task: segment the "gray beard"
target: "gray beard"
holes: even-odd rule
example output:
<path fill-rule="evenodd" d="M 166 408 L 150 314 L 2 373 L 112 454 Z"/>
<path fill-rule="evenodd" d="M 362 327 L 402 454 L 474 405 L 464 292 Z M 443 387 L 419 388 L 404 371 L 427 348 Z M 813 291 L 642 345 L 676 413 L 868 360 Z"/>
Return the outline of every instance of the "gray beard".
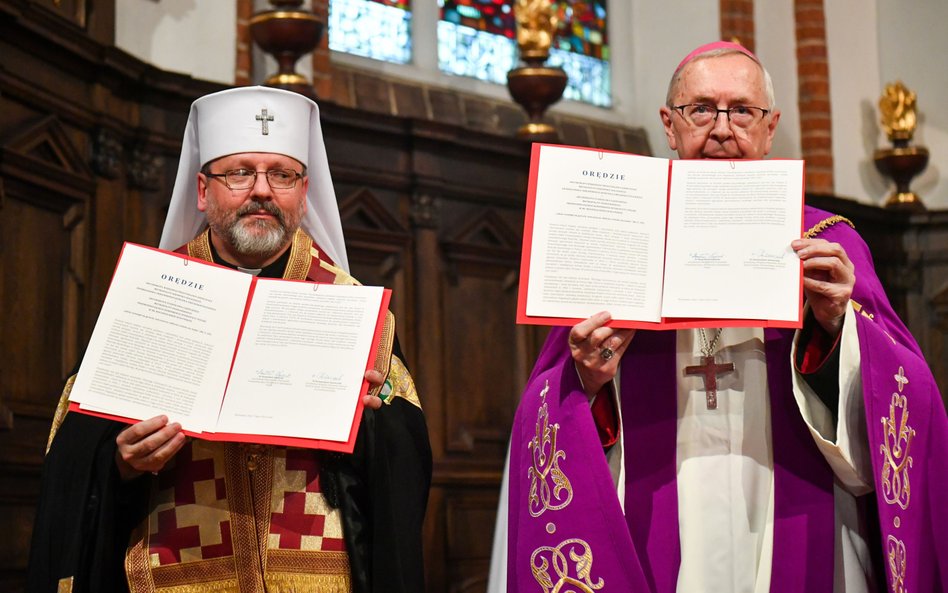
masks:
<path fill-rule="evenodd" d="M 227 231 L 226 235 L 230 243 L 238 253 L 256 256 L 269 256 L 274 254 L 285 245 L 288 231 L 281 225 L 274 226 L 267 221 L 256 222 L 252 221 L 245 221 L 238 219 Z"/>
<path fill-rule="evenodd" d="M 249 204 L 241 208 L 230 216 L 221 221 L 214 202 L 207 213 L 212 232 L 224 238 L 239 254 L 265 258 L 274 255 L 285 246 L 291 235 L 297 230 L 288 228 L 286 217 L 272 202 L 266 202 L 261 205 Z M 275 221 L 244 219 L 243 215 L 256 211 L 262 208 L 276 217 Z M 217 223 L 210 223 L 211 220 L 217 220 Z"/>

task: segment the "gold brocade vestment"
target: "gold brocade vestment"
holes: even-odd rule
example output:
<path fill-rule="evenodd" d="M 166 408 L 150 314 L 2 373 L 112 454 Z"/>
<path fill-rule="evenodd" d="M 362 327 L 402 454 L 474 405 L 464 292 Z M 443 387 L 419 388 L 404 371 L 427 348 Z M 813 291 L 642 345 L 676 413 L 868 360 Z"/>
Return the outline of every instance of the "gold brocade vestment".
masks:
<path fill-rule="evenodd" d="M 357 449 L 351 457 L 330 458 L 316 450 L 190 439 L 161 472 L 121 484 L 114 460 L 120 424 L 69 411 L 69 398 L 76 375 L 67 380 L 53 419 L 44 466 L 44 479 L 34 526 L 28 581 L 30 591 L 123 591 L 167 593 L 223 592 L 317 593 L 359 590 L 414 592 L 424 589 L 421 528 L 431 475 L 431 455 L 421 404 L 411 376 L 395 351 L 395 318 L 389 311 L 376 348 L 375 368 L 386 380 L 371 392 L 383 400 L 382 410 L 367 411 L 360 426 Z M 324 257 L 311 238 L 299 230 L 279 262 L 263 271 L 264 276 L 321 283 L 358 284 L 354 278 Z M 342 511 L 331 508 L 322 488 L 344 477 L 360 491 L 338 497 Z M 214 260 L 207 231 L 176 251 L 206 261 Z M 343 524 L 356 530 L 350 539 Z"/>
<path fill-rule="evenodd" d="M 191 440 L 153 481 L 148 516 L 134 535 L 126 557 L 126 572 L 131 593 L 285 593 L 340 593 L 351 591 L 350 565 L 344 544 L 340 510 L 329 507 L 320 487 L 319 457 L 316 451 L 273 446 Z M 311 268 L 318 268 L 319 280 L 345 284 L 356 282 L 343 271 L 320 259 L 310 239 L 300 232 L 294 239 L 284 279 L 302 280 L 312 276 Z M 187 246 L 189 256 L 211 261 L 210 248 L 206 231 Z"/>
<path fill-rule="evenodd" d="M 179 452 L 172 463 L 153 482 L 149 515 L 136 534 L 126 556 L 126 571 L 132 593 L 147 592 L 345 592 L 350 590 L 349 564 L 343 539 L 340 512 L 329 507 L 320 489 L 318 456 L 311 450 L 194 440 Z"/>

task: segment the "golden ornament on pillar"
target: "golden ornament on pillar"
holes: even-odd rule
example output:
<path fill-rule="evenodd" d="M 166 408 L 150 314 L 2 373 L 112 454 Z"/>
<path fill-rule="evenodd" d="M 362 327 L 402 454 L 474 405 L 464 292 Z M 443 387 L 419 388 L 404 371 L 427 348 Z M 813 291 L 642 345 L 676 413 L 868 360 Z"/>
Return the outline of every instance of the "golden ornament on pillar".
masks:
<path fill-rule="evenodd" d="M 250 20 L 250 32 L 253 39 L 261 49 L 275 58 L 278 64 L 278 72 L 265 80 L 264 85 L 295 91 L 314 99 L 316 98 L 313 86 L 307 78 L 295 71 L 295 65 L 300 57 L 313 51 L 319 44 L 325 24 L 311 11 L 301 8 L 302 0 L 270 0 L 275 9 L 256 12 Z"/>
<path fill-rule="evenodd" d="M 885 207 L 918 211 L 926 210 L 919 197 L 909 189 L 910 181 L 926 168 L 929 158 L 929 151 L 923 146 L 909 146 L 917 126 L 916 103 L 916 93 L 908 89 L 900 80 L 886 85 L 884 92 L 879 101 L 882 126 L 889 140 L 893 144 L 892 148 L 875 150 L 874 160 L 877 170 L 894 181 L 897 189 L 886 199 Z"/>
<path fill-rule="evenodd" d="M 531 141 L 552 142 L 559 141 L 555 127 L 543 120 L 543 115 L 550 106 L 561 98 L 567 82 L 567 76 L 563 69 L 544 66 L 557 29 L 558 19 L 554 13 L 552 0 L 517 0 L 514 9 L 517 25 L 517 41 L 521 60 L 524 64 L 508 72 L 508 89 L 513 99 L 525 109 L 529 121 L 517 130 L 517 136 Z"/>

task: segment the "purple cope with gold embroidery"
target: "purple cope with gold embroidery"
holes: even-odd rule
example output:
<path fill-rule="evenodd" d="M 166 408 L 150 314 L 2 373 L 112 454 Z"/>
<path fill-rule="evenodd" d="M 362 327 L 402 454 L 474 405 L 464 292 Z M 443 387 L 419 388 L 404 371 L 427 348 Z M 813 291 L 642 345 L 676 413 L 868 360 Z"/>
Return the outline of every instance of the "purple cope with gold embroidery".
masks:
<path fill-rule="evenodd" d="M 625 451 L 625 517 L 621 510 L 592 417 L 566 344 L 569 328 L 553 328 L 525 389 L 513 426 L 509 480 L 508 591 L 548 593 L 555 590 L 643 593 L 674 593 L 680 564 L 676 461 L 677 410 L 674 332 L 638 331 L 621 362 L 623 377 L 635 377 L 620 384 Z M 824 228 L 817 236 L 842 245 L 855 266 L 856 282 L 852 297 L 857 314 L 862 380 L 875 491 L 859 500 L 862 511 L 877 514 L 881 537 L 871 543 L 884 562 L 886 589 L 895 593 L 948 591 L 948 421 L 939 391 L 914 339 L 892 310 L 874 270 L 867 246 L 845 221 Z M 775 501 L 771 593 L 832 593 L 834 585 L 834 476 L 803 420 L 792 393 L 791 360 L 792 330 L 765 329 L 767 377 L 771 401 Z M 805 207 L 806 229 L 831 217 L 829 213 Z"/>

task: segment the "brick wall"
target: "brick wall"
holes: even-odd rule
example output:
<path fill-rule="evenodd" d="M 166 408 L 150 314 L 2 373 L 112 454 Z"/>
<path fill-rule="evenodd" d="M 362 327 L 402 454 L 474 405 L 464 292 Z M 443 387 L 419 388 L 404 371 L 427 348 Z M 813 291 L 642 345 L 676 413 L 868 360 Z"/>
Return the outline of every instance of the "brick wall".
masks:
<path fill-rule="evenodd" d="M 823 0 L 794 0 L 795 18 L 797 70 L 799 83 L 798 95 L 800 116 L 802 154 L 807 166 L 807 191 L 813 193 L 834 194 L 831 116 L 828 63 Z"/>
<path fill-rule="evenodd" d="M 317 97 L 331 97 L 333 93 L 333 77 L 331 72 L 330 53 L 328 46 L 328 30 L 324 30 L 320 43 L 312 55 L 313 69 L 313 82 Z M 328 0 L 313 0 L 311 9 L 324 23 L 328 23 Z"/>
<path fill-rule="evenodd" d="M 752 51 L 755 51 L 755 40 L 754 7 L 753 0 L 720 0 L 719 8 L 720 12 L 720 19 L 721 39 L 735 41 Z"/>
<path fill-rule="evenodd" d="M 252 57 L 251 46 L 252 42 L 249 29 L 249 22 L 253 12 L 253 0 L 237 0 L 237 29 L 235 85 L 242 86 L 252 84 Z"/>

